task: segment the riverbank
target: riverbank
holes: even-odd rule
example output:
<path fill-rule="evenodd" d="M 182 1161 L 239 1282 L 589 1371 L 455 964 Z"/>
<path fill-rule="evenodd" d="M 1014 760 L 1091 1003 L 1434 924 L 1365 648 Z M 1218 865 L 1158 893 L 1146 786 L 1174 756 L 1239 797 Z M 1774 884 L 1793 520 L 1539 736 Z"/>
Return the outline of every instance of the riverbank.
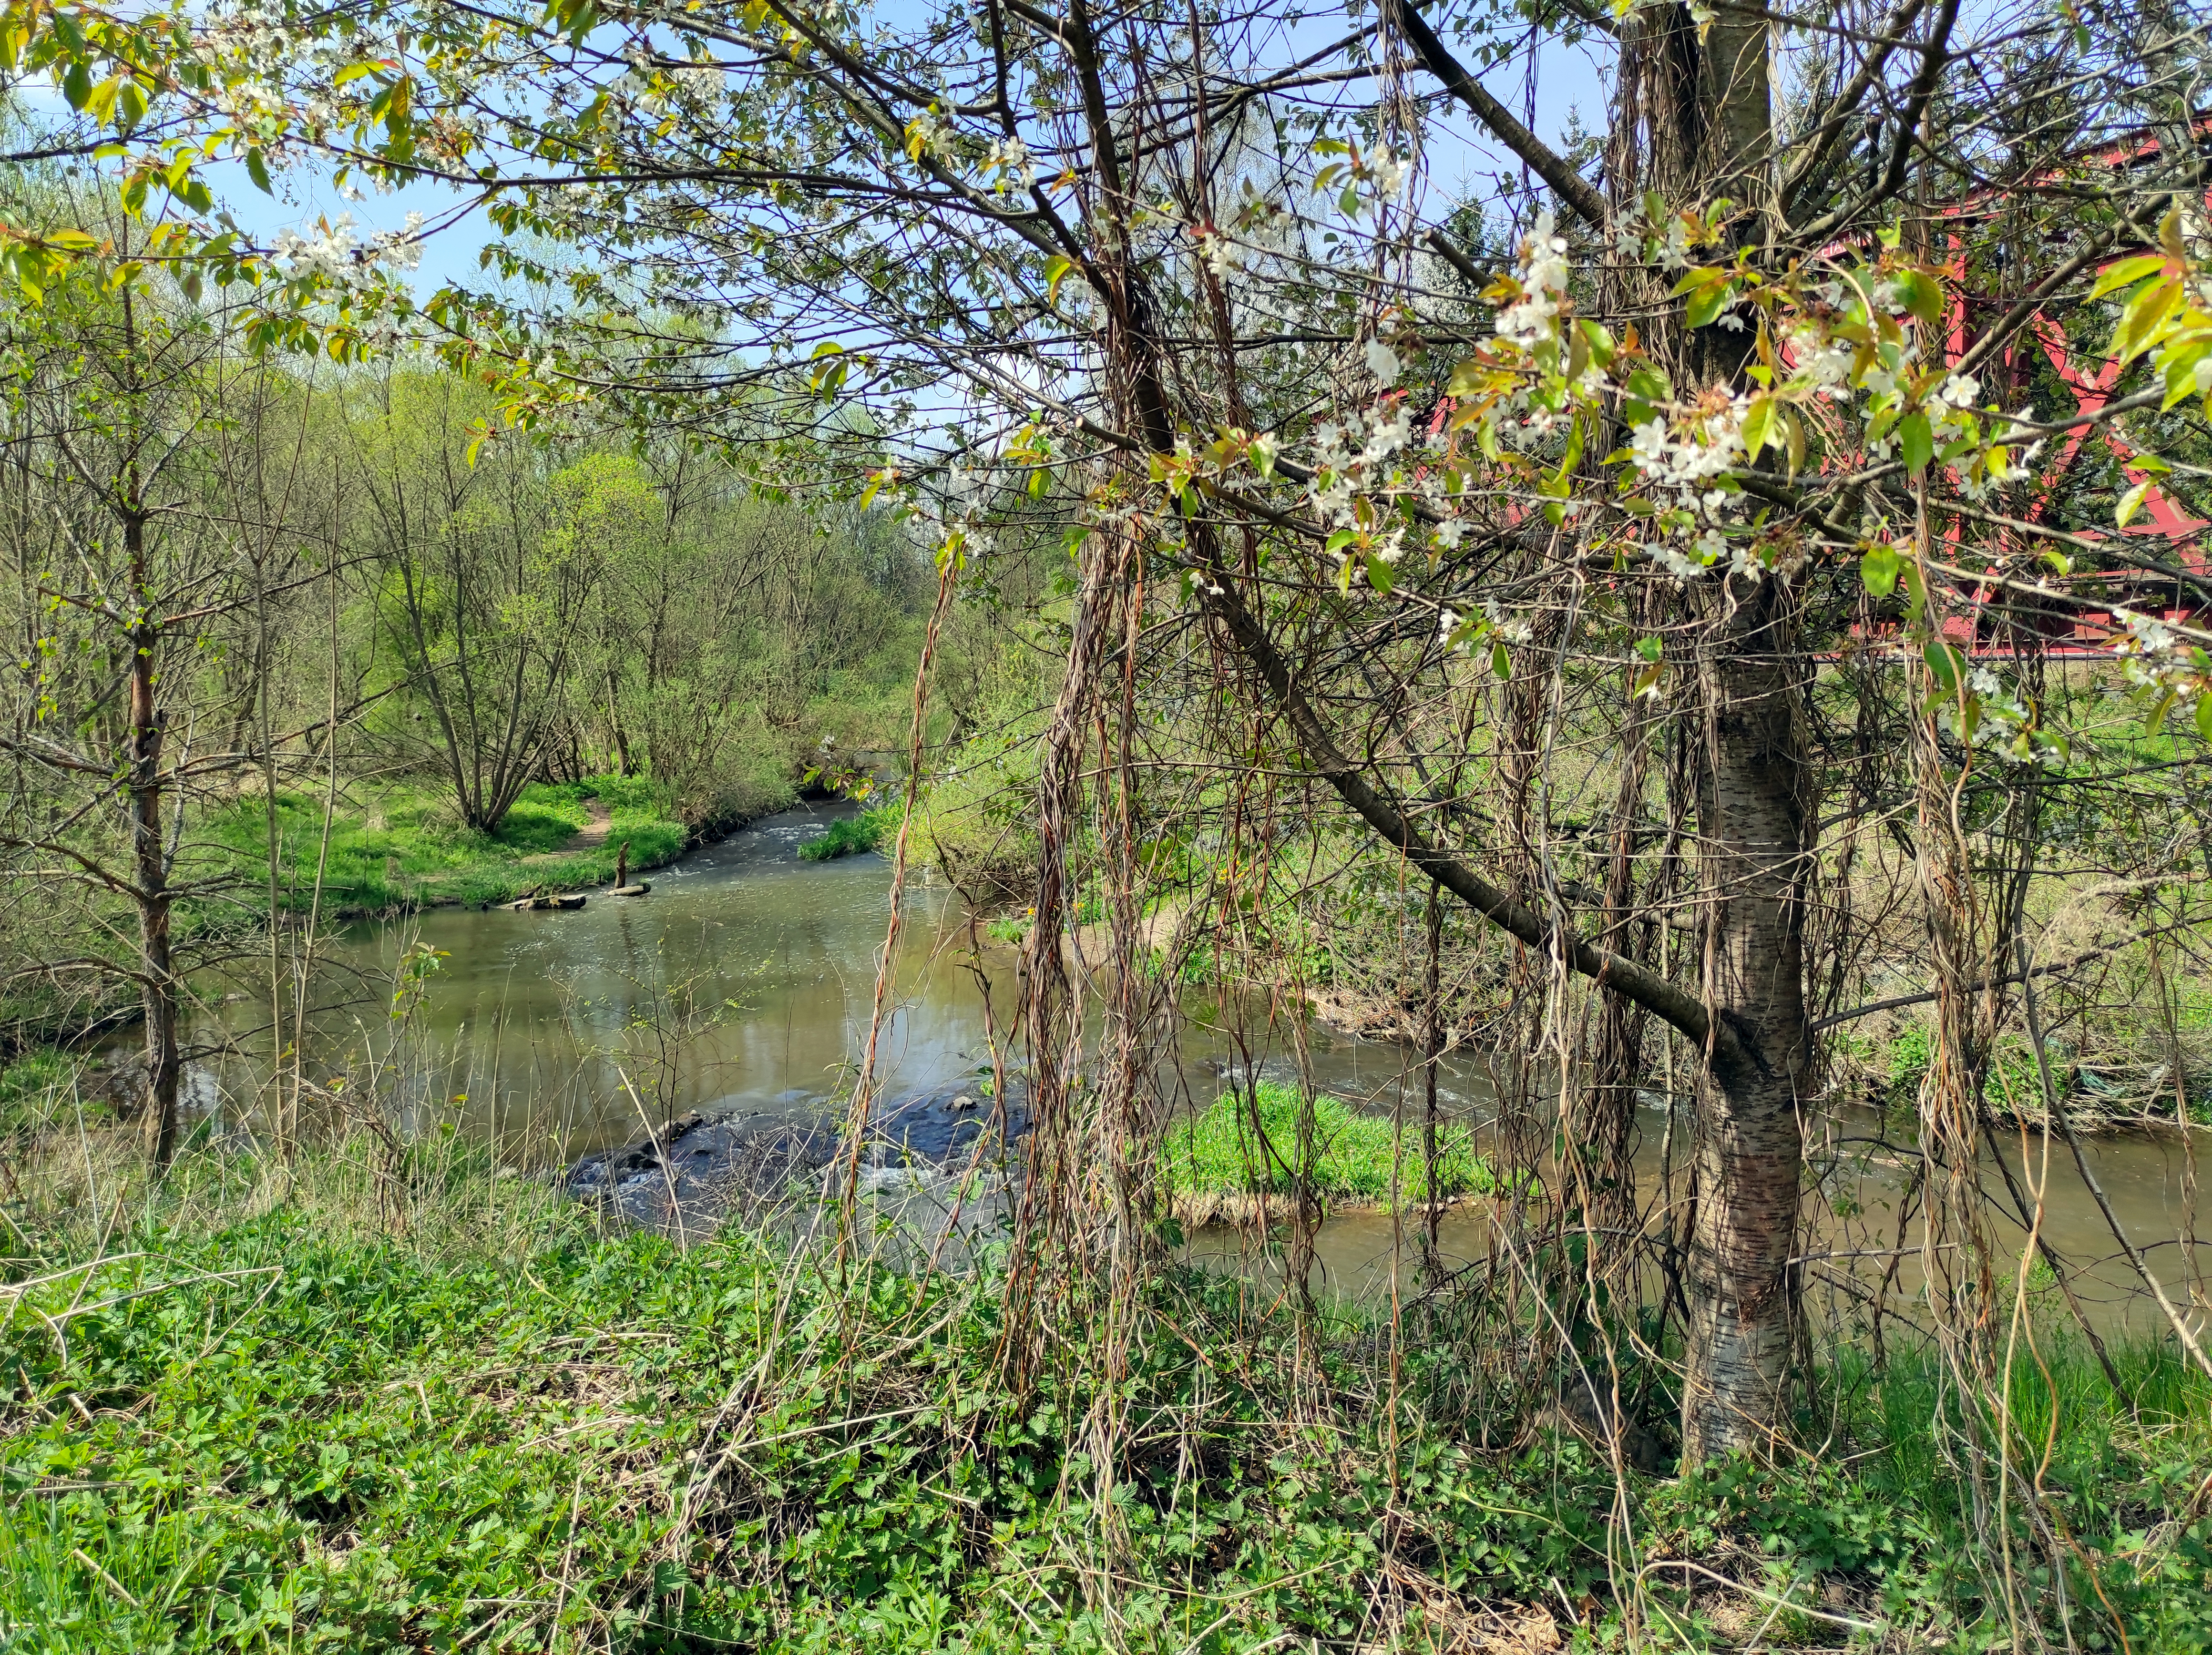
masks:
<path fill-rule="evenodd" d="M 1621 1646 L 1634 1617 L 1644 1647 L 1978 1647 L 2008 1634 L 1983 1570 L 1991 1530 L 1928 1428 L 1948 1407 L 1934 1359 L 1901 1354 L 1879 1373 L 1847 1350 L 1832 1354 L 1801 1426 L 1829 1452 L 1768 1473 L 1729 1467 L 1692 1481 L 1612 1473 L 1577 1435 L 1468 1413 L 1458 1334 L 1445 1322 L 1415 1328 L 1395 1378 L 1386 1322 L 1347 1314 L 1301 1333 L 1279 1296 L 1226 1276 L 1168 1271 L 1148 1294 L 1114 1397 L 1124 1434 L 1102 1506 L 1097 1349 L 1080 1313 L 1049 1335 L 1060 1356 L 1016 1395 L 1000 1368 L 1001 1284 L 994 1276 L 834 1270 L 742 1230 L 680 1252 L 496 1170 L 448 1139 L 401 1151 L 362 1138 L 301 1155 L 290 1167 L 203 1150 L 155 1192 L 100 1138 L 85 1151 L 24 1167 L 0 1322 L 0 1635 L 24 1652 L 293 1648 L 1036 1650 L 1099 1646 L 1166 1652 L 1367 1646 L 1528 1652 Z M 2016 1413 L 2072 1549 L 2076 1633 L 2139 1650 L 2201 1648 L 2212 1635 L 2212 1526 L 2191 1498 L 2212 1458 L 2206 1386 L 2156 1346 L 2118 1351 L 2136 1407 L 2111 1397 L 2092 1366 L 2045 1346 L 2053 1385 L 2018 1378 Z"/>
<path fill-rule="evenodd" d="M 562 892 L 611 886 L 625 844 L 631 870 L 649 870 L 676 859 L 693 840 L 693 830 L 669 813 L 659 790 L 646 778 L 605 776 L 566 784 L 534 783 L 526 787 L 495 833 L 483 834 L 461 824 L 445 791 L 412 782 L 349 784 L 331 815 L 327 856 L 324 852 L 324 799 L 304 791 L 280 791 L 277 797 L 277 900 L 280 911 L 301 914 L 317 904 L 327 918 L 354 918 L 441 906 L 489 906 L 536 892 Z M 237 877 L 266 879 L 269 863 L 267 806 L 258 796 L 244 799 L 211 823 L 212 834 L 236 864 Z"/>
<path fill-rule="evenodd" d="M 445 906 L 488 907 L 529 894 L 588 891 L 612 886 L 625 846 L 631 875 L 669 864 L 696 845 L 738 829 L 745 818 L 693 828 L 667 814 L 657 788 L 643 778 L 600 777 L 576 783 L 529 785 L 495 834 L 480 834 L 460 824 L 444 791 L 407 782 L 347 784 L 331 815 L 325 855 L 323 796 L 281 789 L 277 796 L 276 912 L 296 918 L 317 912 L 325 922 L 370 918 Z M 246 902 L 180 904 L 177 925 L 180 939 L 210 931 L 230 935 L 260 931 L 269 890 L 269 819 L 264 800 L 256 793 L 214 815 L 183 861 L 184 882 L 207 880 Z M 33 979 L 0 992 L 0 1059 L 12 1059 L 54 1045 L 76 1047 L 142 1018 L 137 987 L 118 971 L 72 994 Z"/>

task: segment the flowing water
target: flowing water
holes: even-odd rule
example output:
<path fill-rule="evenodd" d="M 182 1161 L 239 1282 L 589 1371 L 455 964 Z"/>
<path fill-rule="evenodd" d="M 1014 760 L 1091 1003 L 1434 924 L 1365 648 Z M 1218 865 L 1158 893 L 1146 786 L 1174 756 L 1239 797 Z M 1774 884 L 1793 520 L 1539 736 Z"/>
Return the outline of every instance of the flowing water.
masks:
<path fill-rule="evenodd" d="M 491 1143 L 503 1161 L 542 1165 L 641 1137 L 647 1127 L 697 1108 L 803 1117 L 829 1112 L 866 1040 L 888 913 L 888 859 L 873 853 L 812 864 L 796 852 L 846 806 L 786 812 L 653 873 L 650 895 L 624 900 L 594 895 L 580 912 L 521 913 L 446 909 L 351 929 L 325 955 L 296 1071 L 303 1118 L 340 1109 L 376 1064 L 403 1098 L 410 1131 L 448 1125 Z M 957 895 L 921 871 L 908 893 L 902 948 L 878 1051 L 885 1098 L 940 1088 L 989 1073 L 984 991 L 1002 1031 L 1012 1010 L 1014 951 L 985 939 Z M 1224 1034 L 1218 1002 L 1186 1019 L 1170 1072 L 1188 1106 L 1203 1106 L 1248 1063 L 1378 1111 L 1419 1118 L 1422 1093 L 1414 1057 L 1402 1047 L 1292 1028 L 1261 1003 L 1242 1004 L 1243 1044 Z M 1850 1298 L 1887 1268 L 1893 1249 L 1911 1131 L 1862 1114 L 1836 1124 L 1838 1166 L 1823 1185 L 1806 1247 L 1814 1282 L 1843 1278 Z M 2190 1299 L 2188 1153 L 2174 1134 L 2121 1133 L 2094 1139 L 2087 1152 L 2113 1207 L 2178 1305 Z M 2162 1324 L 2059 1143 L 2045 1170 L 2039 1139 L 2027 1147 L 2045 1191 L 2042 1235 L 2081 1276 L 2080 1294 L 2094 1321 L 2148 1331 Z M 270 980 L 248 967 L 210 996 L 196 1034 L 229 1052 L 194 1066 L 191 1091 L 198 1109 L 243 1125 L 269 1107 Z M 1352 1212 L 1327 1219 L 1318 1240 L 1317 1277 L 1330 1288 L 1379 1291 L 1411 1253 L 1419 1220 Z M 1679 1189 L 1684 1125 L 1651 1093 L 1639 1118 L 1638 1188 L 1656 1189 L 1670 1149 Z M 1441 1064 L 1439 1100 L 1459 1119 L 1488 1120 L 1492 1094 L 1479 1056 L 1454 1054 Z M 1448 1265 L 1486 1258 L 1493 1235 L 1480 1203 L 1463 1204 L 1443 1219 L 1441 1246 Z M 1194 1253 L 1237 1267 L 1267 1269 L 1251 1232 L 1216 1228 L 1192 1239 Z M 1908 1291 L 1917 1282 L 1917 1230 L 1908 1228 L 1895 1283 Z M 421 999 L 404 1022 L 390 1015 L 397 984 L 420 980 Z M 2000 1220 L 1996 1234 L 2017 1255 L 2021 1227 Z"/>

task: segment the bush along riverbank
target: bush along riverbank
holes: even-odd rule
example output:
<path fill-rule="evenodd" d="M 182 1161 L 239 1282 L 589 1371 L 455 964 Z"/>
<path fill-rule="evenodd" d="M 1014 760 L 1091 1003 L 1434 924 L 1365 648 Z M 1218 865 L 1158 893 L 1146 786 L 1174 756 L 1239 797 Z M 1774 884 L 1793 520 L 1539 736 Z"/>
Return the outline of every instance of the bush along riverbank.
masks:
<path fill-rule="evenodd" d="M 571 783 L 530 785 L 492 834 L 460 824 L 442 791 L 400 784 L 348 788 L 331 817 L 327 859 L 323 856 L 324 800 L 307 792 L 279 791 L 277 806 L 279 906 L 302 913 L 314 904 L 319 864 L 322 912 L 343 918 L 441 905 L 489 906 L 538 892 L 586 890 L 612 884 L 621 849 L 627 844 L 630 870 L 644 870 L 673 861 L 691 840 L 691 830 L 672 814 L 661 790 L 647 778 L 603 776 Z M 235 864 L 234 876 L 266 878 L 269 839 L 265 804 L 258 796 L 243 800 L 213 823 L 215 837 Z"/>
<path fill-rule="evenodd" d="M 1394 1363 L 1388 1317 L 1340 1309 L 1300 1328 L 1278 1290 L 1169 1268 L 1147 1288 L 1114 1391 L 1112 1460 L 1102 1464 L 1101 1353 L 1086 1317 L 1047 1330 L 1053 1356 L 1018 1390 L 1006 1377 L 1000 1277 L 835 1266 L 738 1228 L 683 1252 L 644 1234 L 611 1233 L 532 1180 L 502 1178 L 455 1138 L 407 1147 L 362 1139 L 274 1164 L 202 1149 L 150 1191 L 103 1140 L 26 1167 L 0 1310 L 0 1641 L 12 1651 L 1068 1650 L 1620 1649 L 1724 1647 L 2015 1648 L 1996 1588 L 2001 1542 L 2020 1560 L 2044 1556 L 2014 1506 L 1994 1513 L 1942 1447 L 1955 1397 L 1934 1358 L 1897 1354 L 1878 1372 L 1846 1349 L 1831 1357 L 1797 1426 L 1823 1457 L 1722 1464 L 1684 1480 L 1624 1474 L 1576 1435 L 1471 1412 L 1472 1330 L 1441 1315 L 1410 1325 Z M 2175 1652 L 2212 1647 L 2212 1524 L 2196 1494 L 2212 1463 L 2212 1393 L 2164 1346 L 2118 1350 L 2131 1401 L 2114 1397 L 2094 1367 L 2051 1345 L 2014 1378 L 2017 1428 L 2038 1446 L 2044 1510 L 2063 1525 L 2075 1646 Z"/>

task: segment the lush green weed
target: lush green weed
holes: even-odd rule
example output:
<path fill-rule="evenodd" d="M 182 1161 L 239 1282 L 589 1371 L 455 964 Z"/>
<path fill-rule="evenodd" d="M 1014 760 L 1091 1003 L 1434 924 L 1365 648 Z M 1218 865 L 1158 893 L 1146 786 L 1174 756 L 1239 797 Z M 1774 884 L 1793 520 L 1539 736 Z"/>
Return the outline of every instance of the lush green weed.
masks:
<path fill-rule="evenodd" d="M 1844 1641 L 1857 1620 L 1893 1648 L 2010 1648 L 1989 1538 L 2002 1529 L 2024 1574 L 2039 1566 L 2025 1520 L 1981 1508 L 1957 1469 L 1957 1394 L 1934 1359 L 1831 1360 L 1798 1430 L 1821 1454 L 1617 1488 L 1600 1458 L 1570 1436 L 1483 1453 L 1428 1400 L 1448 1341 L 1409 1322 L 1403 1383 L 1387 1379 L 1382 1325 L 1350 1313 L 1301 1336 L 1277 1296 L 1230 1276 L 1160 1276 L 1113 1394 L 1123 1446 L 1108 1485 L 1091 1460 L 1101 1395 L 1081 1319 L 1055 1331 L 1055 1357 L 1019 1397 L 1005 1381 L 997 1278 L 831 1268 L 743 1232 L 680 1253 L 652 1237 L 602 1234 L 587 1215 L 441 1137 L 389 1161 L 376 1145 L 339 1145 L 282 1168 L 204 1154 L 100 1241 L 112 1202 L 20 1240 L 0 1312 L 0 1640 L 9 1651 L 1068 1650 L 1115 1646 L 1162 1655 L 1450 1641 L 1453 1615 L 1502 1604 L 1548 1609 L 1576 1649 L 1621 1647 L 1639 1587 L 1648 1649 L 1736 1644 L 1763 1622 L 1765 1647 Z M 2014 1368 L 2011 1410 L 2070 1549 L 2069 1601 L 2078 1646 L 2164 1652 L 2212 1648 L 2212 1525 L 2194 1500 L 2207 1466 L 2207 1387 L 2162 1346 L 2122 1352 L 2133 1408 L 2070 1352 Z M 1667 1559 L 1688 1559 L 1764 1597 L 1669 1573 Z M 404 1235 L 380 1233 L 377 1202 L 396 1189 Z"/>
<path fill-rule="evenodd" d="M 902 804 L 895 804 L 834 820 L 826 832 L 799 847 L 801 859 L 823 861 L 877 850 L 895 835 L 905 811 Z"/>
<path fill-rule="evenodd" d="M 1295 1088 L 1261 1081 L 1252 1096 L 1226 1092 L 1199 1116 L 1177 1120 L 1166 1135 L 1160 1161 L 1169 1187 L 1175 1194 L 1248 1194 L 1286 1192 L 1297 1151 L 1299 1094 Z M 1339 1100 L 1323 1095 L 1315 1100 L 1313 1190 L 1325 1200 L 1388 1205 L 1430 1198 L 1419 1131 L 1408 1130 L 1401 1145 L 1391 1121 L 1355 1112 Z M 1448 1128 L 1439 1142 L 1436 1189 L 1439 1197 L 1484 1192 L 1492 1186 L 1487 1166 L 1474 1155 L 1464 1126 Z"/>

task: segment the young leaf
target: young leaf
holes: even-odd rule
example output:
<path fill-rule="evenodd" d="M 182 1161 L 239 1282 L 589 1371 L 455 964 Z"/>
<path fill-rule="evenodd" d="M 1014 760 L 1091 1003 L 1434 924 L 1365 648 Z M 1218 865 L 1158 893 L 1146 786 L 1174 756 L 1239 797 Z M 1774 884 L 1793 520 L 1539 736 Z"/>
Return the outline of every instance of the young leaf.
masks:
<path fill-rule="evenodd" d="M 1778 408 L 1772 397 L 1762 395 L 1753 398 L 1742 426 L 1742 436 L 1748 460 L 1755 464 L 1763 449 L 1772 438 Z"/>
<path fill-rule="evenodd" d="M 2115 512 L 2116 527 L 2124 528 L 2141 507 L 2154 483 L 2152 480 L 2147 479 L 2131 488 L 2119 500 Z"/>
<path fill-rule="evenodd" d="M 1940 640 L 1931 639 L 1923 646 L 1923 658 L 1932 676 L 1946 694 L 1956 694 L 1965 676 L 1966 658 L 1956 646 Z"/>
<path fill-rule="evenodd" d="M 1916 412 L 1906 415 L 1899 422 L 1898 433 L 1901 451 L 1912 476 L 1918 478 L 1924 474 L 1935 452 L 1931 427 L 1925 414 Z"/>
<path fill-rule="evenodd" d="M 2124 258 L 2104 267 L 2088 297 L 2094 300 L 2128 286 L 2162 269 L 2166 262 L 2163 254 L 2149 253 Z"/>
<path fill-rule="evenodd" d="M 1893 591 L 1899 578 L 1900 560 L 1893 548 L 1884 544 L 1869 548 L 1862 559 L 1862 578 L 1867 591 L 1875 597 L 1887 597 Z"/>

